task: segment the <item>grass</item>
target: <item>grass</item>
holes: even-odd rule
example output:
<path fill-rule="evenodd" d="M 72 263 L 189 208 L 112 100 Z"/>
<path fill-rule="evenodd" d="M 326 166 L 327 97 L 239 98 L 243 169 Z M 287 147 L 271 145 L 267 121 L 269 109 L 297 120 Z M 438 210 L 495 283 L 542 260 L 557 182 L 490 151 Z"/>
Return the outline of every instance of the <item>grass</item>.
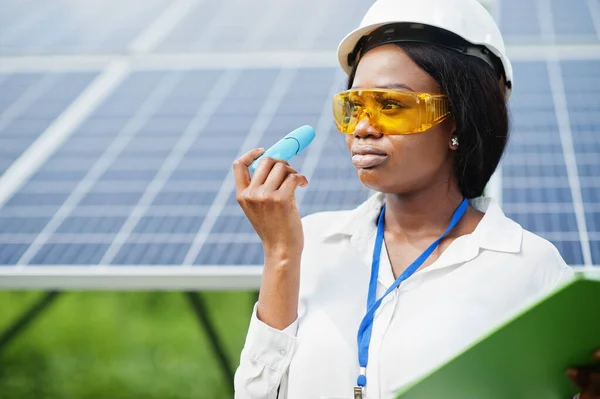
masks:
<path fill-rule="evenodd" d="M 200 327 L 183 293 L 89 293 L 67 292 L 60 295 L 53 304 L 20 335 L 0 352 L 0 399 L 77 399 L 108 398 L 112 399 L 141 398 L 177 399 L 182 398 L 232 398 L 231 390 L 221 372 L 206 335 Z M 233 367 L 237 367 L 249 320 L 254 292 L 212 292 L 202 294 Z M 44 293 L 38 292 L 0 292 L 0 332 Z"/>

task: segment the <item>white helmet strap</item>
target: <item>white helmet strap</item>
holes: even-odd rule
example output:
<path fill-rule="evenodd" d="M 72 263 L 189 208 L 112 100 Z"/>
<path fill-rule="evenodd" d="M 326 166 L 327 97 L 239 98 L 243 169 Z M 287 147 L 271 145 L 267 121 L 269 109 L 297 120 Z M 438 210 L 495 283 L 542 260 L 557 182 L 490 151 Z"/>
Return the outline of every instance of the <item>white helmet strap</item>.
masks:
<path fill-rule="evenodd" d="M 421 24 L 403 23 L 395 23 L 382 26 L 367 35 L 362 36 L 357 43 L 354 49 L 348 56 L 348 65 L 353 67 L 367 51 L 384 44 L 406 42 L 416 42 L 434 44 L 453 50 L 465 55 L 477 57 L 487 63 L 495 72 L 498 78 L 504 77 L 506 82 L 505 74 L 501 60 L 490 51 L 487 47 L 470 43 L 459 36 L 449 31 L 439 28 Z"/>

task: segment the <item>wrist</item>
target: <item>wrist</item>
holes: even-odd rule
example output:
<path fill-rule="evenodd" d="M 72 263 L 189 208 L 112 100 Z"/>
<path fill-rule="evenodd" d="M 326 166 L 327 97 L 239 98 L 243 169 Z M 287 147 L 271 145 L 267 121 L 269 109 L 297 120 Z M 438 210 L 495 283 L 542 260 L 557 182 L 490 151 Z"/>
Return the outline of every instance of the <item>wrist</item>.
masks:
<path fill-rule="evenodd" d="M 288 264 L 299 263 L 301 259 L 302 252 L 302 248 L 292 248 L 288 246 L 263 246 L 265 264 L 280 265 L 284 266 Z"/>

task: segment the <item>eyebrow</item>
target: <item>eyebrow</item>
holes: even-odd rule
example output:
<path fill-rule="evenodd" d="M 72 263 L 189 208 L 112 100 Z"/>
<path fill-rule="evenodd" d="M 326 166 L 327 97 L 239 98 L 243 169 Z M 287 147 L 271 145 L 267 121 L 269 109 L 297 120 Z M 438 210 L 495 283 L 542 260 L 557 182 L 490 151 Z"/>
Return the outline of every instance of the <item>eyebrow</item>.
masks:
<path fill-rule="evenodd" d="M 375 89 L 404 89 L 412 92 L 416 91 L 409 86 L 405 84 L 399 83 L 393 83 L 391 84 L 384 85 L 373 87 Z M 361 89 L 361 87 L 352 87 L 352 89 Z"/>

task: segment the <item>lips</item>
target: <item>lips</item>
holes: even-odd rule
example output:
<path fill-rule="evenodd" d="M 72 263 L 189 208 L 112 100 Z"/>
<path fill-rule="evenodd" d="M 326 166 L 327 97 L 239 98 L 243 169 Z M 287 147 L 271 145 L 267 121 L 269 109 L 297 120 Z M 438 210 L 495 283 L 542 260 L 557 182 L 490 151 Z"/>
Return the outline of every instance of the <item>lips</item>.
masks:
<path fill-rule="evenodd" d="M 371 146 L 360 146 L 352 149 L 352 162 L 355 167 L 365 169 L 374 167 L 379 165 L 383 163 L 387 160 L 388 156 L 385 152 L 375 147 Z"/>

